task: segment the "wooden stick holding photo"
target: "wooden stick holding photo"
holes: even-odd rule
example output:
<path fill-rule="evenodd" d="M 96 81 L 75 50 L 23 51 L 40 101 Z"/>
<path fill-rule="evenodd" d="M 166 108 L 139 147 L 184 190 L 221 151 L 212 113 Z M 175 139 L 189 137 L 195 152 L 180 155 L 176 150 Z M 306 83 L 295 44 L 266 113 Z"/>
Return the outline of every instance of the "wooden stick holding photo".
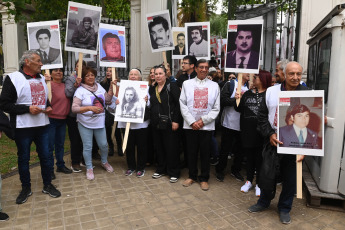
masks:
<path fill-rule="evenodd" d="M 167 69 L 167 62 L 166 51 L 162 51 L 163 60 L 165 69 Z"/>
<path fill-rule="evenodd" d="M 130 124 L 132 123 L 128 122 L 127 121 L 126 126 L 125 133 L 123 141 L 123 145 L 122 148 L 124 154 L 127 146 L 128 136 L 130 128 Z"/>
<path fill-rule="evenodd" d="M 302 161 L 298 162 L 296 162 L 296 175 L 297 179 L 296 177 L 297 192 L 297 196 L 295 196 L 299 199 L 302 199 Z M 296 160 L 298 160 L 301 156 L 302 155 L 296 155 Z"/>
<path fill-rule="evenodd" d="M 51 84 L 51 80 L 47 82 L 48 95 L 48 99 L 51 104 L 52 101 L 52 97 Z M 51 70 L 47 69 L 45 70 L 45 74 L 48 74 L 50 77 L 50 71 Z"/>
<path fill-rule="evenodd" d="M 111 138 L 114 143 L 115 143 L 115 132 L 117 124 L 117 121 L 114 121 L 113 128 L 112 126 Z M 113 82 L 116 78 L 116 68 L 114 67 L 112 67 L 112 80 Z M 114 96 L 116 96 L 117 90 L 116 84 L 115 87 L 113 84 L 113 92 Z"/>
<path fill-rule="evenodd" d="M 253 73 L 249 74 L 250 79 L 249 77 L 249 84 L 248 88 L 250 89 L 253 88 L 253 82 L 254 74 Z"/>
<path fill-rule="evenodd" d="M 238 76 L 238 80 L 237 93 L 240 94 L 241 94 L 242 82 L 242 73 L 239 73 Z M 237 101 L 236 102 L 237 106 L 238 106 L 240 102 L 240 98 L 235 100 Z"/>
<path fill-rule="evenodd" d="M 77 78 L 81 78 L 82 74 L 82 68 L 83 64 L 82 66 L 83 58 L 83 53 L 81 52 L 79 52 L 79 55 L 78 68 Z"/>

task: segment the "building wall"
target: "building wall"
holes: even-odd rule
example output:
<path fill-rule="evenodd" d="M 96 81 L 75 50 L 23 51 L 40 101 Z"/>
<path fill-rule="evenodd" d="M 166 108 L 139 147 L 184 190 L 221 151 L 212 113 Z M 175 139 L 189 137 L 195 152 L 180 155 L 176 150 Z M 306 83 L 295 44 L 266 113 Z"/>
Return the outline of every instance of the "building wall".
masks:
<path fill-rule="evenodd" d="M 133 68 L 137 67 L 141 69 L 145 79 L 148 76 L 150 68 L 154 66 L 163 62 L 162 53 L 152 53 L 151 46 L 149 38 L 148 29 L 146 18 L 146 14 L 164 10 L 168 9 L 167 8 L 167 0 L 156 1 L 158 0 L 132 0 L 131 3 L 131 64 L 130 68 Z"/>
<path fill-rule="evenodd" d="M 340 4 L 345 3 L 345 0 L 302 0 L 301 15 L 299 46 L 299 55 L 298 60 L 302 65 L 305 73 L 307 69 L 308 51 L 308 46 L 306 43 L 309 38 L 309 32 L 329 13 L 336 5 Z"/>

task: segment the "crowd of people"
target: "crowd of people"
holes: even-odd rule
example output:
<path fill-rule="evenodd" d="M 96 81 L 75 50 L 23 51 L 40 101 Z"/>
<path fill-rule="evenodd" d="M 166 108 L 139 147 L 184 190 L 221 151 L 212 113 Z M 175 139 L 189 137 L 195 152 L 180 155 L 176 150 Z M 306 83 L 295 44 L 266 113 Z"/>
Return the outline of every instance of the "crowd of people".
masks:
<path fill-rule="evenodd" d="M 290 212 L 296 187 L 295 168 L 295 157 L 291 155 L 277 156 L 277 143 L 281 144 L 276 135 L 277 125 L 275 121 L 278 92 L 285 90 L 305 90 L 306 86 L 300 85 L 302 68 L 297 62 L 278 61 L 274 80 L 269 72 L 261 70 L 249 82 L 249 74 L 243 74 L 241 82 L 237 81 L 236 73 L 225 74 L 213 63 L 187 55 L 182 59 L 182 68 L 176 77 L 172 76 L 169 65 L 159 65 L 152 67 L 147 78 L 149 85 L 146 96 L 142 98 L 146 103 L 145 113 L 134 105 L 125 106 L 121 111 L 132 110 L 144 117 L 143 123 L 131 123 L 126 150 L 126 169 L 123 176 L 130 176 L 134 173 L 139 178 L 145 176 L 145 167 L 154 166 L 155 171 L 151 178 L 157 179 L 167 175 L 171 183 L 175 183 L 179 180 L 182 168 L 188 168 L 188 178 L 181 183 L 186 187 L 198 182 L 202 190 L 208 191 L 211 165 L 215 165 L 216 179 L 220 182 L 224 181 L 228 159 L 234 157 L 230 174 L 244 183 L 240 190 L 246 193 L 253 188 L 254 178 L 256 174 L 255 193 L 259 198 L 257 203 L 249 208 L 249 212 L 259 212 L 267 208 L 275 195 L 277 178 L 281 179 L 283 186 L 278 205 L 281 223 L 290 223 Z M 55 179 L 53 151 L 56 159 L 56 172 L 68 174 L 83 172 L 81 166 L 86 166 L 86 179 L 95 180 L 92 160 L 95 152 L 100 159 L 100 166 L 110 173 L 114 171 L 107 158 L 114 155 L 114 144 L 111 137 L 114 123 L 114 111 L 119 103 L 123 106 L 138 97 L 133 90 L 127 89 L 124 98 L 118 98 L 120 79 L 111 80 L 111 68 L 107 68 L 106 76 L 100 84 L 95 81 L 97 71 L 87 66 L 85 62 L 76 62 L 75 72 L 63 82 L 63 68 L 52 69 L 50 74 L 41 75 L 42 61 L 39 54 L 35 49 L 24 52 L 20 62 L 20 70 L 5 77 L 0 100 L 0 109 L 10 115 L 10 122 L 15 131 L 14 136 L 18 151 L 18 167 L 22 188 L 16 200 L 17 204 L 25 203 L 32 193 L 31 189 L 29 163 L 31 143 L 35 143 L 40 162 L 44 187 L 42 192 L 58 198 L 62 193 L 50 182 Z M 124 156 L 122 149 L 122 136 L 127 123 L 118 121 L 115 133 L 118 156 Z M 66 127 L 71 145 L 71 167 L 67 167 L 63 159 Z M 134 68 L 129 71 L 128 81 L 145 81 L 140 69 Z M 242 162 L 246 161 L 246 181 L 241 173 Z M 51 84 L 52 101 L 48 100 L 47 81 Z M 220 147 L 215 137 L 220 131 L 221 135 Z M 281 166 L 279 173 L 275 168 L 279 161 Z M 79 67 L 83 69 L 81 76 L 77 75 Z M 241 88 L 241 93 L 237 93 L 237 88 Z M 238 98 L 240 103 L 235 103 Z"/>

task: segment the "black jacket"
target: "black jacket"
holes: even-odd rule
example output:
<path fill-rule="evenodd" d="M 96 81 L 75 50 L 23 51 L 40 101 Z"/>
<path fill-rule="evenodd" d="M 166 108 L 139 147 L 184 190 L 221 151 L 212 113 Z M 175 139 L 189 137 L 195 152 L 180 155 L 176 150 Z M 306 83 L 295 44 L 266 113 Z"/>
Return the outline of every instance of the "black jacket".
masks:
<path fill-rule="evenodd" d="M 187 73 L 180 75 L 180 77 L 176 80 L 178 81 L 176 81 L 179 88 L 182 88 L 183 82 L 186 80 L 192 79 L 196 77 L 197 75 L 198 74 L 194 71 L 190 74 L 190 78 L 189 78 Z"/>
<path fill-rule="evenodd" d="M 160 98 L 162 103 L 159 103 L 156 94 L 155 87 L 150 87 L 149 91 L 150 97 L 150 124 L 154 127 L 158 126 L 159 120 L 159 115 L 165 115 L 169 116 L 169 110 L 170 114 L 171 122 L 179 123 L 181 121 L 182 117 L 179 104 L 180 90 L 176 84 L 176 83 L 171 82 L 167 79 L 166 83 L 160 93 Z M 156 82 L 155 86 L 158 84 Z"/>
<path fill-rule="evenodd" d="M 272 127 L 268 119 L 269 112 L 266 103 L 266 93 L 260 106 L 258 114 L 258 124 L 257 128 L 259 132 L 260 132 L 264 139 L 264 146 L 262 154 L 263 159 L 262 164 L 260 171 L 260 177 L 259 188 L 273 191 L 276 183 L 276 179 L 279 175 L 280 171 L 279 157 L 277 153 L 277 147 L 272 146 L 270 143 L 270 136 L 276 132 Z M 295 90 L 309 90 L 309 88 L 302 85 L 299 85 Z M 281 91 L 286 91 L 285 87 L 285 81 L 281 85 Z"/>

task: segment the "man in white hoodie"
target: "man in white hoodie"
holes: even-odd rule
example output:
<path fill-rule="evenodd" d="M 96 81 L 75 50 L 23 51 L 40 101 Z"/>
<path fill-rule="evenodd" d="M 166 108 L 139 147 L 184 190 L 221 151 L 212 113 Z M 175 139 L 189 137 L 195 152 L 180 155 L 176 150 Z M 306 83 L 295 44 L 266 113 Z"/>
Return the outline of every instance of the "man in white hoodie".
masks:
<path fill-rule="evenodd" d="M 183 127 L 186 131 L 187 147 L 188 158 L 189 178 L 183 182 L 183 186 L 188 187 L 198 180 L 202 190 L 207 191 L 209 188 L 208 182 L 210 170 L 210 147 L 212 132 L 215 128 L 215 120 L 220 110 L 220 92 L 218 84 L 208 79 L 207 77 L 209 65 L 205 59 L 200 59 L 196 65 L 196 69 L 197 77 L 185 81 L 182 86 L 180 101 L 181 112 L 184 119 L 184 123 Z M 198 162 L 198 153 L 200 150 L 201 170 L 199 177 L 197 164 Z"/>

